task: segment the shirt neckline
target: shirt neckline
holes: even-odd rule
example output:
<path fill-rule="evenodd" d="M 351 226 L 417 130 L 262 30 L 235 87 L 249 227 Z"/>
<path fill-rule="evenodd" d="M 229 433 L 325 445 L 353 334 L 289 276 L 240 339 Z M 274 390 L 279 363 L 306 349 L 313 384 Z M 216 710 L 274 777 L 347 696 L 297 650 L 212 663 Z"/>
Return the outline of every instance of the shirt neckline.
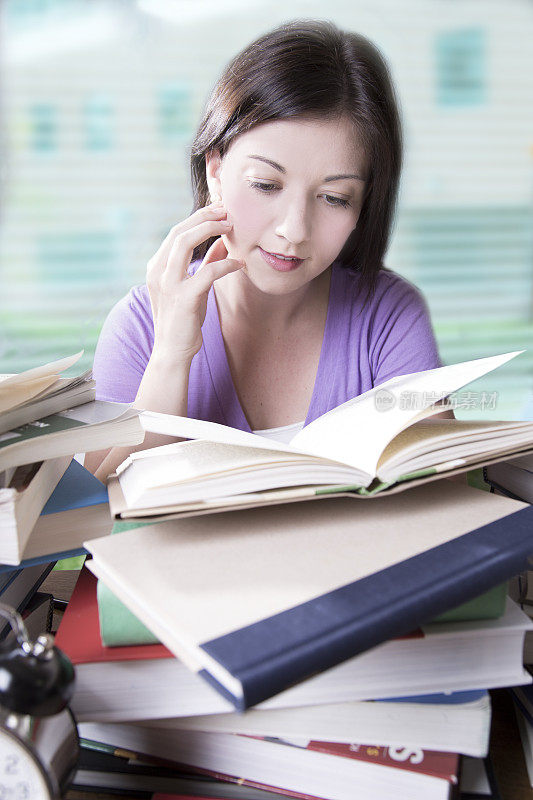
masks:
<path fill-rule="evenodd" d="M 264 429 L 254 429 L 252 432 L 260 435 L 270 433 L 278 433 L 290 431 L 292 429 L 296 431 L 302 428 L 304 424 L 304 420 L 291 424 Z"/>
<path fill-rule="evenodd" d="M 244 413 L 233 382 L 222 335 L 215 294 L 212 286 L 208 294 L 206 316 L 203 328 L 203 341 L 205 354 L 221 413 L 228 426 L 251 432 L 251 427 Z M 331 363 L 333 349 L 330 345 L 334 340 L 343 323 L 338 313 L 344 304 L 339 304 L 338 299 L 339 291 L 342 291 L 342 283 L 339 279 L 339 274 L 343 271 L 334 262 L 331 271 L 327 313 L 323 338 L 313 390 L 303 427 L 327 410 L 324 403 L 325 393 L 320 389 L 326 376 L 328 385 L 334 386 L 333 372 L 336 365 Z"/>

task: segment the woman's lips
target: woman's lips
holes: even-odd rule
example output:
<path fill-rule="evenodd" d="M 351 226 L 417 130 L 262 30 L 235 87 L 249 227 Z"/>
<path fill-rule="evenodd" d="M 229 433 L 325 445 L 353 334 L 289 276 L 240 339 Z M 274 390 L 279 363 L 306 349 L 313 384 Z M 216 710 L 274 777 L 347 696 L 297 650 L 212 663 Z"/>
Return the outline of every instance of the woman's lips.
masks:
<path fill-rule="evenodd" d="M 258 247 L 264 260 L 277 271 L 286 272 L 294 270 L 299 267 L 300 264 L 303 263 L 304 259 L 292 259 L 288 260 L 280 258 L 273 254 Z"/>

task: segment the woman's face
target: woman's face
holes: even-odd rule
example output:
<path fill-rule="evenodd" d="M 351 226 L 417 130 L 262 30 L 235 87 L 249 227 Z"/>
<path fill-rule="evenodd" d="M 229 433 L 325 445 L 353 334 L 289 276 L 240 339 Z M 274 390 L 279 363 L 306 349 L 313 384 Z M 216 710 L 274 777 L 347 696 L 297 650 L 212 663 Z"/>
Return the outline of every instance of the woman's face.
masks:
<path fill-rule="evenodd" d="M 234 223 L 231 233 L 222 236 L 230 257 L 245 260 L 245 273 L 256 287 L 267 293 L 280 294 L 294 291 L 325 271 L 339 254 L 357 222 L 365 190 L 366 160 L 351 123 L 343 118 L 329 121 L 313 121 L 301 119 L 276 120 L 258 125 L 234 139 L 221 161 L 218 150 L 205 157 L 210 192 L 221 196 L 229 218 Z M 294 260 L 281 260 L 275 256 L 292 256 Z"/>

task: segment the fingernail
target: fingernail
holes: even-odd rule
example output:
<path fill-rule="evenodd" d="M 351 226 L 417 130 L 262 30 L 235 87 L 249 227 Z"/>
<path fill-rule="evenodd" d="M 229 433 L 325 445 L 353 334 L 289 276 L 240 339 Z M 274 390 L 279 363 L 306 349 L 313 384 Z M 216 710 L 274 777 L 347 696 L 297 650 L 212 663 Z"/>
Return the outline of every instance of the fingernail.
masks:
<path fill-rule="evenodd" d="M 228 227 L 230 227 L 234 224 L 229 220 L 222 220 L 221 219 L 220 224 Z"/>

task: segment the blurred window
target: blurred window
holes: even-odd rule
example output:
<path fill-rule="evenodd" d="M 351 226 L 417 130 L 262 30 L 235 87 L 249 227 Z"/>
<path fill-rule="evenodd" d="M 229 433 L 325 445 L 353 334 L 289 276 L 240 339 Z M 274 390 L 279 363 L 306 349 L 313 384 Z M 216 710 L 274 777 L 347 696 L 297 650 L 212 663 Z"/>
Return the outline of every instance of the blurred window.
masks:
<path fill-rule="evenodd" d="M 58 144 L 57 139 L 58 134 L 57 117 L 57 109 L 51 104 L 41 103 L 31 104 L 29 109 L 30 127 L 30 137 L 31 147 L 34 151 L 41 152 L 47 152 L 55 150 Z"/>
<path fill-rule="evenodd" d="M 84 348 L 83 368 L 91 365 L 98 332 L 109 310 L 134 284 L 144 283 L 146 264 L 172 226 L 192 213 L 189 150 L 207 98 L 225 63 L 255 37 L 285 20 L 302 17 L 297 0 L 232 0 L 225 4 L 159 0 L 5 0 L 0 6 L 2 46 L 0 53 L 0 149 L 0 372 L 18 371 Z M 396 227 L 385 263 L 418 285 L 427 299 L 445 364 L 525 348 L 532 348 L 472 389 L 498 395 L 498 403 L 486 413 L 496 419 L 533 413 L 533 138 L 533 50 L 530 46 L 533 6 L 528 0 L 497 4 L 457 2 L 420 5 L 419 0 L 393 3 L 383 0 L 349 6 L 332 0 L 326 13 L 333 22 L 368 36 L 385 53 L 397 87 L 404 121 L 406 155 Z M 309 0 L 305 14 L 316 19 L 325 16 L 318 0 Z"/>
<path fill-rule="evenodd" d="M 464 29 L 440 32 L 436 36 L 436 62 L 437 102 L 444 106 L 481 104 L 485 101 L 486 89 L 486 56 L 485 31 L 481 28 Z"/>
<path fill-rule="evenodd" d="M 160 137 L 169 142 L 183 140 L 184 136 L 190 135 L 194 126 L 191 116 L 190 87 L 183 85 L 167 85 L 157 88 L 157 126 Z"/>
<path fill-rule="evenodd" d="M 84 124 L 84 139 L 86 148 L 94 151 L 109 150 L 113 145 L 113 101 L 108 95 L 102 94 L 96 94 L 91 96 L 86 100 L 83 108 Z"/>

